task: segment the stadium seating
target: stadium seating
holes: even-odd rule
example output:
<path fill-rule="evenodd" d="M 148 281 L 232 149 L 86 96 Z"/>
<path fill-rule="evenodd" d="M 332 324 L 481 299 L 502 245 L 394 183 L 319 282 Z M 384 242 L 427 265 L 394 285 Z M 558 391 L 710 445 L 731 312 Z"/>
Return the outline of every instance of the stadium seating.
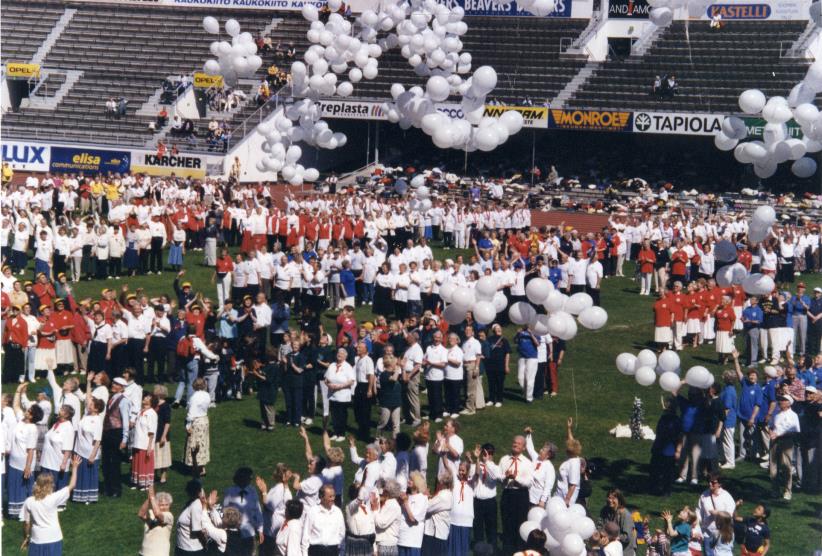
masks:
<path fill-rule="evenodd" d="M 180 10 L 171 8 L 74 4 L 77 12 L 42 64 L 45 69 L 80 70 L 85 73 L 55 110 L 28 110 L 20 113 L 4 115 L 4 135 L 30 137 L 33 132 L 54 131 L 54 137 L 126 145 L 143 145 L 152 135 L 147 123 L 154 117 L 137 117 L 134 113 L 154 93 L 167 75 L 188 74 L 198 69 L 209 56 L 208 45 L 215 37 L 202 30 L 202 18 L 215 10 Z M 14 54 L 27 62 L 64 10 L 62 2 L 44 3 L 10 1 L 3 4 L 3 43 L 6 50 L 7 30 L 24 29 L 44 13 L 50 16 L 36 25 L 37 35 L 15 43 Z M 231 14 L 248 31 L 255 35 L 272 21 L 272 11 L 244 11 Z M 120 120 L 106 120 L 103 106 L 108 98 L 121 96 L 128 100 L 128 116 Z M 257 74 L 262 77 L 271 60 L 264 58 L 264 64 Z"/>
<path fill-rule="evenodd" d="M 64 12 L 64 7 L 60 4 L 42 4 L 16 1 L 14 2 L 3 2 L 0 29 L 2 35 L 3 61 L 28 63 Z"/>
<path fill-rule="evenodd" d="M 710 30 L 708 22 L 674 22 L 644 56 L 605 62 L 587 82 L 567 103 L 569 107 L 669 111 L 722 112 L 738 112 L 738 94 L 746 89 L 759 87 L 767 95 L 786 95 L 803 76 L 808 65 L 802 60 L 781 57 L 781 52 L 786 51 L 804 30 L 806 23 L 798 21 L 758 22 L 731 21 L 720 31 Z M 680 88 L 674 98 L 662 98 L 652 95 L 653 78 L 667 74 L 675 76 Z"/>

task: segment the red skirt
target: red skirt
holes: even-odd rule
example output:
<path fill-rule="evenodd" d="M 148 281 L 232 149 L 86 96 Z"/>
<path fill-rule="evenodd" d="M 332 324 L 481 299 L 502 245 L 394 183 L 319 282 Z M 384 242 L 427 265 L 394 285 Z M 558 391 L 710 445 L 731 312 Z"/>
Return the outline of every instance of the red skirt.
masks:
<path fill-rule="evenodd" d="M 261 247 L 266 245 L 266 234 L 254 234 L 252 237 L 252 242 L 255 250 L 259 250 Z"/>
<path fill-rule="evenodd" d="M 243 253 L 248 253 L 252 250 L 253 246 L 252 235 L 249 229 L 243 232 L 241 245 L 241 249 Z"/>
<path fill-rule="evenodd" d="M 148 451 L 146 450 L 134 449 L 132 455 L 132 467 L 131 478 L 132 484 L 140 488 L 147 488 L 152 485 L 154 481 L 155 461 L 155 454 L 154 450 Z"/>

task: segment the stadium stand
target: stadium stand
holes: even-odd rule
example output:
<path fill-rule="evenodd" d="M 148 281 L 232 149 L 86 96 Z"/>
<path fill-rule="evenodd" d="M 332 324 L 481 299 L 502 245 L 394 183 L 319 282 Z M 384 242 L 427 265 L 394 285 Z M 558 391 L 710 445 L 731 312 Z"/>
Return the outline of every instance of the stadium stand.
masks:
<path fill-rule="evenodd" d="M 202 29 L 201 19 L 214 10 L 179 10 L 171 8 L 76 4 L 70 6 L 78 10 L 42 63 L 43 68 L 55 70 L 81 70 L 84 74 L 55 110 L 30 110 L 4 115 L 4 134 L 16 137 L 32 137 L 33 132 L 50 133 L 52 137 L 128 145 L 143 145 L 154 135 L 147 127 L 153 116 L 135 116 L 136 112 L 160 86 L 165 76 L 187 74 L 200 68 L 209 55 L 208 46 L 214 38 Z M 68 4 L 4 1 L 3 34 L 6 49 L 7 30 L 15 32 L 33 24 L 39 43 L 29 35 L 26 41 L 14 39 L 13 50 L 4 51 L 4 55 L 28 61 Z M 255 35 L 272 21 L 272 12 L 246 10 L 232 16 L 240 22 L 243 28 Z M 106 99 L 123 96 L 128 102 L 127 117 L 119 120 L 106 120 L 104 112 Z M 264 63 L 258 73 L 261 78 L 271 60 L 264 58 Z M 244 110 L 234 116 L 241 119 L 248 115 Z M 41 24 L 37 21 L 45 13 Z"/>
<path fill-rule="evenodd" d="M 677 21 L 664 31 L 657 41 L 644 56 L 604 62 L 568 103 L 568 107 L 633 110 L 690 111 L 729 113 L 739 112 L 738 96 L 741 91 L 758 87 L 767 95 L 786 95 L 807 71 L 807 61 L 781 56 L 800 35 L 807 25 L 804 21 L 730 22 L 720 31 L 710 30 L 708 22 L 685 22 Z M 654 77 L 667 75 L 676 75 L 679 88 L 674 97 L 662 97 L 651 94 Z"/>

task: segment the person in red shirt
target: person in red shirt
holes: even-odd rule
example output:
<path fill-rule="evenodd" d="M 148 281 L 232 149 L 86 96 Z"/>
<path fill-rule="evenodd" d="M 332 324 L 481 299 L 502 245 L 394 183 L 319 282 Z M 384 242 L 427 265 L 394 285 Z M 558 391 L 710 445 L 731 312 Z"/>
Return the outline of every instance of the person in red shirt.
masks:
<path fill-rule="evenodd" d="M 735 284 L 730 288 L 731 290 L 730 294 L 732 298 L 732 304 L 736 319 L 734 326 L 734 331 L 741 331 L 744 327 L 741 318 L 744 305 L 747 300 L 747 295 L 741 285 Z"/>
<path fill-rule="evenodd" d="M 651 289 L 652 279 L 654 271 L 654 265 L 656 261 L 656 255 L 650 245 L 650 241 L 644 241 L 641 249 L 637 257 L 637 264 L 639 264 L 641 285 L 640 290 L 640 295 L 650 295 Z"/>
<path fill-rule="evenodd" d="M 682 240 L 677 240 L 677 248 L 671 256 L 671 279 L 674 281 L 679 281 L 684 284 L 688 284 L 687 277 L 688 254 L 683 248 L 684 244 Z"/>
<path fill-rule="evenodd" d="M 686 327 L 686 335 L 690 337 L 691 345 L 695 348 L 702 343 L 702 324 L 701 320 L 704 313 L 704 308 L 702 300 L 701 284 L 696 281 L 689 283 L 688 290 L 688 303 Z"/>
<path fill-rule="evenodd" d="M 726 364 L 728 357 L 735 349 L 734 340 L 734 324 L 736 320 L 732 304 L 732 298 L 727 295 L 722 297 L 721 304 L 714 313 L 716 328 L 716 351 L 718 354 L 719 364 Z"/>
<path fill-rule="evenodd" d="M 24 350 L 28 343 L 28 324 L 25 318 L 20 315 L 20 308 L 16 306 L 8 306 L 8 316 L 5 322 L 3 333 L 3 344 L 4 352 L 2 368 L 2 383 L 8 383 L 13 382 L 16 374 L 24 378 L 25 360 Z"/>
<path fill-rule="evenodd" d="M 353 316 L 354 308 L 347 304 L 343 309 L 342 313 L 336 318 L 337 330 L 336 344 L 338 348 L 343 345 L 343 337 L 347 335 L 350 339 L 349 345 L 356 345 L 358 338 L 358 328 L 357 323 Z"/>
<path fill-rule="evenodd" d="M 201 305 L 194 303 L 187 312 L 186 319 L 190 331 L 191 331 L 202 340 L 205 341 L 205 328 L 206 316 Z"/>
<path fill-rule="evenodd" d="M 739 244 L 738 247 L 737 261 L 744 266 L 750 273 L 752 264 L 752 255 L 745 244 Z"/>
<path fill-rule="evenodd" d="M 56 367 L 56 354 L 55 349 L 57 334 L 57 329 L 52 319 L 52 310 L 50 306 L 43 305 L 39 307 L 40 316 L 38 319 L 41 325 L 38 331 L 37 346 L 35 354 L 35 372 L 42 371 L 40 372 L 54 371 Z"/>
<path fill-rule="evenodd" d="M 40 305 L 45 305 L 51 307 L 56 296 L 55 288 L 44 273 L 39 273 L 37 276 L 37 280 L 33 287 L 34 294 L 38 297 L 38 301 Z"/>
<path fill-rule="evenodd" d="M 707 289 L 703 294 L 705 302 L 705 307 L 703 336 L 703 340 L 709 343 L 713 343 L 716 338 L 715 314 L 717 309 L 722 303 L 723 291 L 712 278 L 707 281 Z"/>
<path fill-rule="evenodd" d="M 606 276 L 622 276 L 622 267 L 620 259 L 619 251 L 622 240 L 620 236 L 615 228 L 610 228 L 610 245 L 605 272 Z"/>
<path fill-rule="evenodd" d="M 668 298 L 671 304 L 674 315 L 673 330 L 673 341 L 674 349 L 678 351 L 682 350 L 686 327 L 686 323 L 687 307 L 689 303 L 688 296 L 682 291 L 682 283 L 676 280 L 673 285 L 673 290 L 669 293 Z"/>
<path fill-rule="evenodd" d="M 673 326 L 674 318 L 673 303 L 669 298 L 670 290 L 664 289 L 660 291 L 658 300 L 653 304 L 654 318 L 654 342 L 658 344 L 659 351 L 666 349 L 671 347 L 673 340 Z"/>
<path fill-rule="evenodd" d="M 222 248 L 220 257 L 216 261 L 215 273 L 212 280 L 217 284 L 217 290 L 218 306 L 222 307 L 227 299 L 231 299 L 231 293 L 232 273 L 234 269 L 234 262 L 227 248 Z"/>
<path fill-rule="evenodd" d="M 57 299 L 54 304 L 55 309 L 52 315 L 51 319 L 57 331 L 55 347 L 57 370 L 66 373 L 71 373 L 75 371 L 76 365 L 74 344 L 71 340 L 71 332 L 74 327 L 74 321 L 72 313 L 65 308 L 65 302 L 61 299 Z"/>

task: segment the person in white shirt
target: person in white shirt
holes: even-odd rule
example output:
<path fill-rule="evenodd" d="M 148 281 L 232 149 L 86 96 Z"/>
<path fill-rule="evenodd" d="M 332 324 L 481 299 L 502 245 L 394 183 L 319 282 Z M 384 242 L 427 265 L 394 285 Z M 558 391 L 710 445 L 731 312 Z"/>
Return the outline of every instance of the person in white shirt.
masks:
<path fill-rule="evenodd" d="M 425 521 L 428 504 L 428 492 L 424 477 L 417 471 L 410 473 L 409 479 L 408 494 L 400 494 L 399 501 L 402 511 L 398 533 L 398 545 L 399 553 L 404 556 L 420 552 L 422 546 Z"/>
<path fill-rule="evenodd" d="M 201 483 L 194 478 L 187 483 L 185 489 L 188 499 L 177 521 L 176 552 L 184 554 L 197 553 L 204 553 L 207 540 L 207 536 L 203 529 L 203 523 L 205 510 L 202 501 L 204 494 Z"/>
<path fill-rule="evenodd" d="M 320 504 L 309 508 L 304 519 L 301 545 L 304 554 L 311 556 L 339 556 L 340 547 L 345 536 L 345 521 L 341 510 L 335 504 L 335 493 L 333 485 L 324 485 L 321 490 Z"/>
<path fill-rule="evenodd" d="M 546 441 L 538 452 L 535 448 L 531 428 L 527 427 L 524 432 L 526 440 L 526 449 L 529 456 L 534 465 L 534 469 L 531 486 L 529 490 L 529 501 L 531 505 L 545 508 L 553 490 L 556 478 L 556 474 L 551 460 L 556 453 L 557 449 L 553 443 Z"/>
<path fill-rule="evenodd" d="M 463 353 L 463 363 L 466 380 L 467 397 L 466 402 L 466 407 L 461 413 L 467 415 L 472 415 L 479 409 L 485 408 L 485 400 L 481 377 L 479 372 L 482 358 L 482 346 L 478 340 L 474 337 L 474 327 L 469 325 L 465 327 L 465 340 L 462 344 L 461 348 Z"/>
<path fill-rule="evenodd" d="M 205 466 L 210 462 L 210 441 L 208 411 L 212 399 L 206 389 L 206 381 L 202 378 L 196 378 L 192 384 L 193 394 L 189 397 L 188 402 L 186 420 L 186 430 L 187 436 L 184 451 L 184 463 L 192 468 L 193 477 L 198 477 L 205 473 Z"/>
<path fill-rule="evenodd" d="M 377 483 L 382 477 L 382 467 L 381 463 L 382 449 L 379 443 L 375 442 L 367 445 L 365 451 L 365 458 L 361 458 L 357 452 L 356 443 L 353 437 L 349 437 L 349 449 L 351 462 L 358 467 L 354 477 L 354 484 L 359 486 L 358 496 L 361 501 L 367 501 L 373 492 L 377 492 Z"/>
<path fill-rule="evenodd" d="M 63 537 L 58 517 L 59 508 L 64 507 L 77 483 L 77 474 L 81 459 L 78 455 L 72 459 L 70 477 L 63 488 L 55 490 L 54 476 L 47 473 L 41 473 L 36 480 L 33 490 L 33 495 L 24 502 L 19 518 L 24 522 L 25 537 L 21 548 L 28 548 L 30 554 L 61 554 Z"/>
<path fill-rule="evenodd" d="M 443 383 L 445 376 L 444 372 L 448 362 L 448 351 L 442 344 L 442 333 L 438 331 L 433 334 L 432 344 L 426 349 L 423 364 L 426 368 L 425 373 L 426 386 L 428 395 L 429 407 L 429 417 L 436 422 L 441 422 L 443 414 L 442 398 L 443 392 Z"/>
<path fill-rule="evenodd" d="M 151 393 L 145 393 L 142 397 L 140 409 L 133 426 L 132 463 L 131 481 L 132 486 L 144 490 L 153 484 L 154 478 L 154 447 L 158 418 L 156 411 L 157 400 Z"/>
<path fill-rule="evenodd" d="M 573 435 L 573 418 L 569 417 L 567 420 L 566 439 L 566 454 L 568 459 L 560 465 L 557 482 L 555 496 L 561 498 L 568 508 L 576 502 L 579 492 L 582 476 L 582 464 L 581 457 L 582 447 L 580 442 Z"/>
<path fill-rule="evenodd" d="M 444 471 L 438 477 L 434 496 L 429 499 L 426 514 L 422 547 L 425 554 L 448 554 L 448 539 L 450 527 L 451 508 L 453 503 L 452 496 L 452 491 L 454 480 L 452 474 Z"/>
<path fill-rule="evenodd" d="M 448 540 L 448 554 L 463 555 L 469 554 L 471 530 L 474 519 L 474 491 L 472 477 L 469 473 L 470 467 L 469 461 L 461 461 L 458 466 L 443 456 L 444 461 L 455 478 L 452 490 L 452 503 L 450 517 L 450 528 Z M 470 453 L 466 454 L 470 460 Z"/>
<path fill-rule="evenodd" d="M 383 482 L 381 496 L 372 496 L 371 510 L 374 516 L 375 534 L 375 541 L 377 554 L 397 554 L 398 548 L 400 523 L 404 520 L 402 508 L 400 504 L 400 500 L 404 493 L 399 483 L 393 479 L 388 479 Z"/>
<path fill-rule="evenodd" d="M 276 536 L 275 545 L 278 554 L 284 556 L 304 556 L 302 549 L 302 542 L 303 522 L 302 518 L 304 510 L 303 505 L 299 500 L 290 500 L 285 503 L 284 508 L 283 524 L 279 529 Z"/>
<path fill-rule="evenodd" d="M 500 505 L 504 510 L 502 514 L 503 531 L 502 536 L 503 551 L 507 554 L 513 553 L 520 543 L 519 528 L 521 524 L 527 520 L 527 515 L 530 508 L 529 501 L 529 490 L 532 485 L 534 466 L 530 459 L 525 455 L 526 445 L 526 440 L 524 436 L 519 435 L 514 437 L 511 447 L 511 452 L 501 458 L 498 465 L 503 489 Z"/>
<path fill-rule="evenodd" d="M 5 430 L 11 423 L 11 418 L 7 416 L 4 407 L 3 425 L 6 434 L 4 450 L 7 456 L 7 469 L 5 475 L 5 486 L 8 506 L 7 511 L 10 518 L 17 519 L 27 498 L 31 495 L 37 462 L 38 424 L 44 417 L 44 409 L 39 404 L 30 404 L 24 412 L 21 398 L 27 386 L 24 382 L 18 387 L 13 399 L 13 410 L 16 421 L 11 427 L 10 432 Z"/>
<path fill-rule="evenodd" d="M 344 438 L 347 424 L 348 408 L 351 402 L 353 389 L 356 383 L 356 375 L 353 367 L 346 360 L 348 352 L 344 349 L 338 349 L 335 362 L 330 364 L 324 375 L 324 383 L 329 393 L 330 410 L 333 433 L 331 440 L 340 441 Z"/>
<path fill-rule="evenodd" d="M 586 279 L 587 292 L 593 300 L 594 306 L 600 306 L 600 295 L 601 283 L 604 276 L 604 271 L 602 263 L 597 259 L 596 255 L 592 256 L 588 265 L 585 271 Z"/>
<path fill-rule="evenodd" d="M 415 332 L 410 332 L 406 337 L 408 345 L 402 357 L 402 368 L 406 385 L 405 392 L 405 399 L 412 427 L 420 426 L 421 420 L 419 390 L 420 376 L 423 368 L 422 363 L 425 355 L 419 342 L 419 335 Z"/>
<path fill-rule="evenodd" d="M 448 336 L 449 344 L 447 351 L 447 365 L 445 371 L 445 379 L 446 413 L 450 413 L 451 418 L 457 418 L 459 415 L 459 395 L 464 375 L 463 364 L 464 354 L 459 344 L 460 340 L 458 334 L 452 333 Z"/>
<path fill-rule="evenodd" d="M 800 432 L 800 419 L 792 409 L 793 398 L 787 394 L 777 396 L 779 411 L 774 412 L 768 425 L 769 429 L 770 443 L 769 472 L 774 492 L 781 492 L 785 500 L 790 500 L 792 496 L 792 458 L 796 439 Z"/>
<path fill-rule="evenodd" d="M 572 257 L 568 259 L 568 275 L 569 279 L 568 290 L 568 294 L 583 292 L 585 291 L 587 269 L 589 262 L 581 251 L 577 254 L 576 258 Z"/>
<path fill-rule="evenodd" d="M 74 492 L 73 501 L 88 504 L 97 502 L 99 495 L 99 459 L 103 428 L 103 413 L 105 409 L 105 402 L 101 399 L 94 398 L 90 396 L 87 400 L 86 414 L 82 418 L 79 423 L 75 445 L 75 453 L 82 458 L 77 487 Z"/>
<path fill-rule="evenodd" d="M 264 545 L 269 546 L 276 541 L 282 528 L 289 519 L 287 504 L 293 499 L 289 484 L 292 478 L 292 473 L 288 466 L 283 463 L 277 463 L 272 476 L 273 486 L 269 490 L 263 477 L 257 476 L 255 480 L 262 502 Z M 302 511 L 302 502 L 296 501 Z"/>
<path fill-rule="evenodd" d="M 40 459 L 40 474 L 52 474 L 55 488 L 62 489 L 67 483 L 69 478 L 67 472 L 74 447 L 75 431 L 72 422 L 74 411 L 69 405 L 60 406 L 55 424 L 46 432 Z"/>
<path fill-rule="evenodd" d="M 726 512 L 733 515 L 736 507 L 736 503 L 731 494 L 722 488 L 721 480 L 718 474 L 713 473 L 709 477 L 708 483 L 709 487 L 700 496 L 697 507 L 697 514 L 700 526 L 702 530 L 704 545 L 710 549 L 717 544 L 713 541 L 718 538 L 719 532 L 716 523 L 717 515 L 722 512 Z M 709 556 L 713 556 L 712 550 Z"/>

